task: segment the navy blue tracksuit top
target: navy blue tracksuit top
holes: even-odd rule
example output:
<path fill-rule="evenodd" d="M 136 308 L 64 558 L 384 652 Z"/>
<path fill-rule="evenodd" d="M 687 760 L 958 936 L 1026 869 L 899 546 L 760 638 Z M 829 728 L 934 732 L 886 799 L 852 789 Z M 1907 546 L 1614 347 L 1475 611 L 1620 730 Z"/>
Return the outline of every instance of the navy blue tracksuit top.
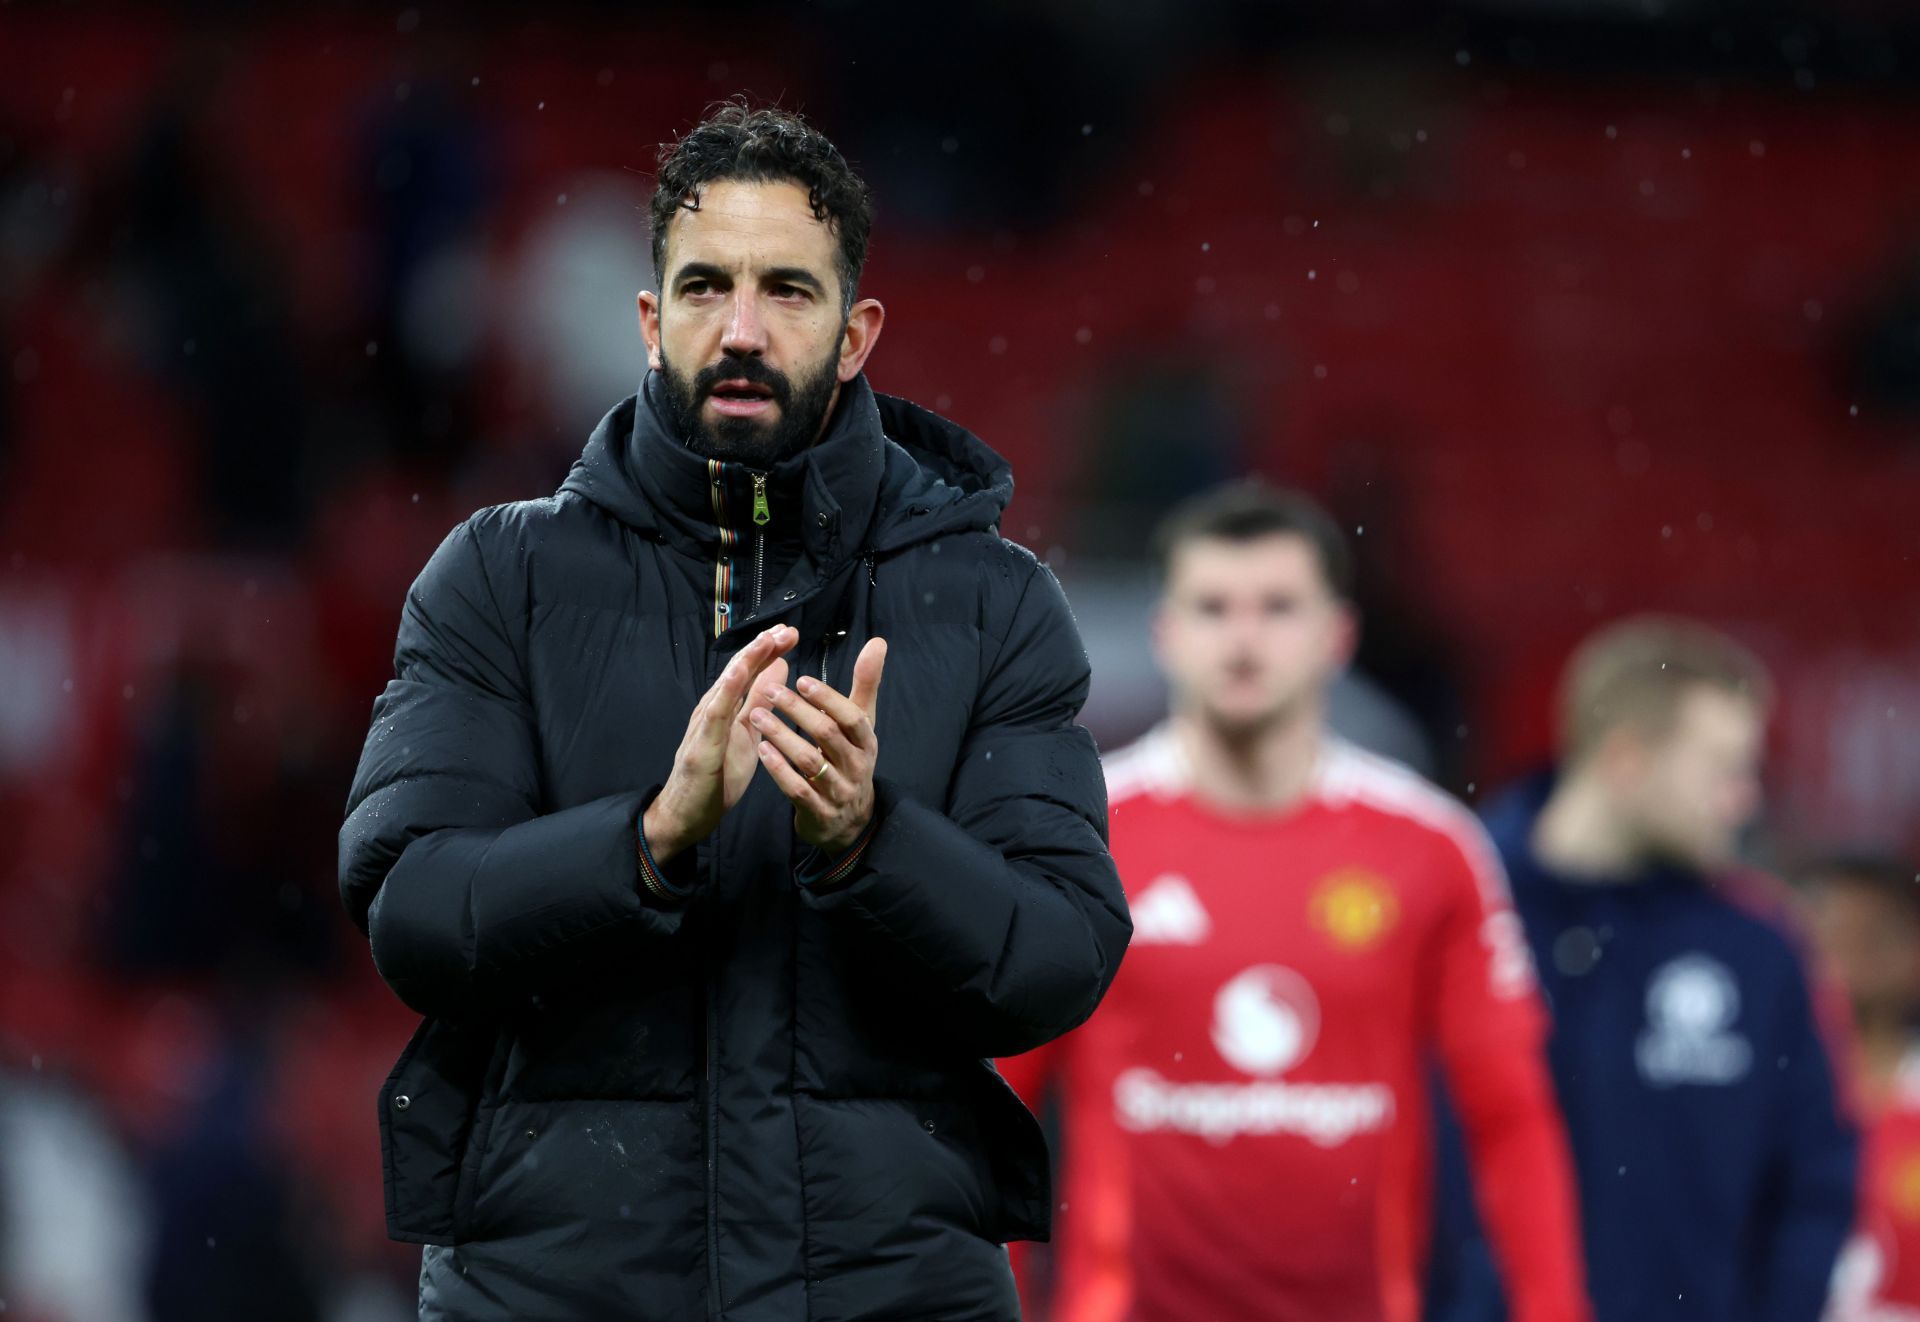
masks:
<path fill-rule="evenodd" d="M 1486 821 L 1503 857 L 1554 1020 L 1548 1052 L 1576 1166 L 1595 1322 L 1818 1322 L 1854 1210 L 1859 1137 L 1840 1100 L 1832 1056 L 1818 1021 L 1806 963 L 1780 911 L 1783 902 L 1752 881 L 1661 869 L 1623 883 L 1599 884 L 1554 876 L 1532 855 L 1531 834 L 1552 785 L 1543 776 L 1494 803 Z M 1428 1314 L 1434 1322 L 1486 1322 L 1506 1316 L 1495 1272 L 1474 1216 L 1457 1126 L 1442 1116 L 1439 1203 Z"/>

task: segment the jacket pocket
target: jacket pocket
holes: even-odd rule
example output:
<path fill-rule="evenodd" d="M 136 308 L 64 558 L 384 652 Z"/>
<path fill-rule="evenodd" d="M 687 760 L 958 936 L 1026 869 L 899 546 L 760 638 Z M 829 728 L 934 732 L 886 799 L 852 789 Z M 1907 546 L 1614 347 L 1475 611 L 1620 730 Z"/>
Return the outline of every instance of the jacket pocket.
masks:
<path fill-rule="evenodd" d="M 380 1090 L 379 1113 L 388 1237 L 401 1241 L 447 1245 L 456 1242 L 460 1211 L 472 1203 L 470 1156 L 478 1157 L 472 1143 L 489 1068 L 499 1037 L 495 1026 L 485 1021 L 461 1022 L 430 1018 L 421 1022 Z"/>

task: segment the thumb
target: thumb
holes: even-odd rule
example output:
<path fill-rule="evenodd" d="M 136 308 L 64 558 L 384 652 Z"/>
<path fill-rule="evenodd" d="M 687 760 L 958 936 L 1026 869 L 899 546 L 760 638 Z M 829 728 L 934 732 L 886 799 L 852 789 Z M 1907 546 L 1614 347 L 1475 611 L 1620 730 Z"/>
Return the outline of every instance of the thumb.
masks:
<path fill-rule="evenodd" d="M 851 700 L 865 712 L 870 722 L 875 719 L 877 708 L 877 694 L 883 673 L 888 643 L 882 638 L 877 637 L 868 641 L 862 649 L 854 665 Z"/>

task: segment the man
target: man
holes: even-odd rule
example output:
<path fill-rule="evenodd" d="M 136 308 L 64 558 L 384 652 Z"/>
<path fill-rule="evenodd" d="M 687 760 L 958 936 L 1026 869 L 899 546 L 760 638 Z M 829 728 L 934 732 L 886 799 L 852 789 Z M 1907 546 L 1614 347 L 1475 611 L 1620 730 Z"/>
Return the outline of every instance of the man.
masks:
<path fill-rule="evenodd" d="M 1729 638 L 1690 622 L 1643 618 L 1606 628 L 1577 651 L 1563 684 L 1561 775 L 1530 782 L 1495 805 L 1487 820 L 1505 861 L 1555 1018 L 1549 1056 L 1576 1161 L 1596 1317 L 1605 1322 L 1816 1322 L 1852 1217 L 1856 1137 L 1841 1107 L 1819 1007 L 1778 886 L 1735 866 L 1737 837 L 1757 811 L 1770 682 L 1758 661 Z M 1498 1289 L 1469 1269 L 1446 1319 L 1497 1316 Z"/>
<path fill-rule="evenodd" d="M 1436 1050 L 1465 1101 L 1482 1193 L 1528 1322 L 1584 1320 L 1570 1172 L 1539 1049 L 1544 1024 L 1497 862 L 1469 813 L 1413 774 L 1330 735 L 1324 722 L 1327 690 L 1352 655 L 1356 637 L 1349 550 L 1337 526 L 1302 497 L 1245 484 L 1198 497 L 1172 514 L 1158 537 L 1164 588 L 1153 626 L 1154 649 L 1173 691 L 1168 722 L 1107 762 L 1113 851 L 1129 890 L 1137 930 L 1127 967 L 1094 1020 L 1051 1048 L 1009 1066 L 1032 1098 L 1052 1087 L 1061 1108 L 1066 1166 L 1054 1320 L 1182 1322 L 1410 1322 L 1419 1314 L 1428 1204 L 1425 1057 Z"/>
<path fill-rule="evenodd" d="M 1920 891 L 1913 866 L 1893 857 L 1861 854 L 1827 858 L 1803 870 L 1801 890 L 1818 950 L 1849 995 L 1857 1043 L 1854 1091 L 1871 1122 L 1863 1154 L 1857 1229 L 1836 1282 L 1832 1322 L 1916 1322 L 1920 1317 Z"/>
<path fill-rule="evenodd" d="M 377 704 L 342 836 L 342 890 L 385 980 L 427 1019 L 381 1095 L 391 1234 L 424 1242 L 421 1317 L 437 1319 L 1014 1319 L 1018 1310 L 1003 1240 L 1044 1235 L 1050 1198 L 1039 1128 L 987 1059 L 1037 1046 L 1088 1016 L 1118 967 L 1130 926 L 1104 838 L 1105 803 L 1092 740 L 1075 722 L 1089 667 L 1057 582 L 996 531 L 1012 482 L 1004 461 L 954 424 L 870 390 L 862 371 L 884 322 L 879 303 L 855 296 L 870 223 L 866 190 L 830 142 L 795 116 L 729 104 L 664 151 L 652 211 L 659 292 L 638 296 L 650 370 L 639 393 L 609 413 L 556 496 L 482 511 L 453 532 L 409 593 L 392 682 Z"/>

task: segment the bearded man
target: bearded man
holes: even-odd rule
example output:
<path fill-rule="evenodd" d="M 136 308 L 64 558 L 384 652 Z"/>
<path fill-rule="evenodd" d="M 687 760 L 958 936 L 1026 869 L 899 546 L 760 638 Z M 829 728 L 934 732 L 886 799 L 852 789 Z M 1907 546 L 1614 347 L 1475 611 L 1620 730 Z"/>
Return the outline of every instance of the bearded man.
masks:
<path fill-rule="evenodd" d="M 1038 1125 L 989 1063 L 1059 1036 L 1091 1014 L 1117 970 L 1131 927 L 1106 842 L 1106 801 L 1093 741 L 1076 723 L 1090 666 L 1057 581 L 1031 554 L 998 536 L 1012 477 L 1003 459 L 951 422 L 870 389 L 863 370 L 882 333 L 883 307 L 856 294 L 871 222 L 867 190 L 828 139 L 792 114 L 728 104 L 664 151 L 651 215 L 658 291 L 638 295 L 649 370 L 639 392 L 608 413 L 556 495 L 480 511 L 451 533 L 408 594 L 391 682 L 377 703 L 342 834 L 341 890 L 385 981 L 426 1019 L 381 1094 L 390 1233 L 423 1243 L 422 1319 L 1015 1319 L 1019 1314 L 1003 1242 L 1047 1234 L 1048 1162 Z"/>

